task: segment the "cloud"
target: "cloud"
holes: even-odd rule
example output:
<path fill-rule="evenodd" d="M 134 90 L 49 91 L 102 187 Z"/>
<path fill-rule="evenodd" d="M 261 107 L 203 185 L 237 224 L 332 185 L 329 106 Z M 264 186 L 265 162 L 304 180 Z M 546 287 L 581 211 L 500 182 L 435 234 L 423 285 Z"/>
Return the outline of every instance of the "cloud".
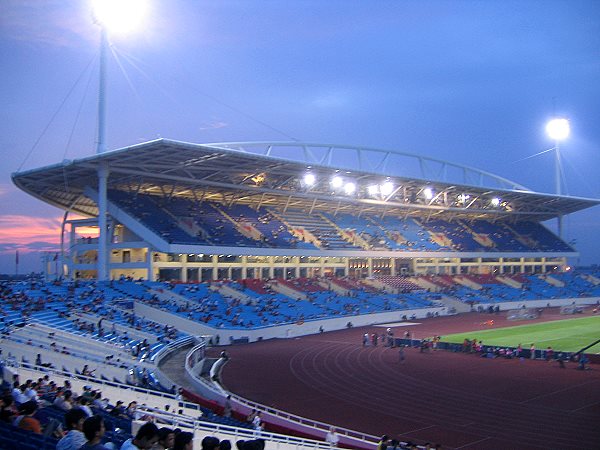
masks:
<path fill-rule="evenodd" d="M 201 124 L 200 130 L 205 130 L 218 129 L 223 128 L 228 126 L 229 125 L 225 122 L 216 120 L 212 120 L 214 121 L 205 122 Z"/>
<path fill-rule="evenodd" d="M 60 241 L 61 221 L 61 217 L 47 218 L 35 217 L 20 215 L 5 215 L 0 217 L 0 252 L 12 251 L 19 249 L 37 251 L 51 247 L 51 250 L 55 250 Z"/>
<path fill-rule="evenodd" d="M 0 3 L 1 33 L 12 40 L 57 47 L 68 47 L 79 44 L 82 38 L 89 40 L 97 40 L 97 32 L 94 28 L 88 2 L 74 1 L 68 1 L 66 6 L 65 1 L 53 0 L 45 0 L 41 2 L 37 0 L 4 0 Z"/>
<path fill-rule="evenodd" d="M 317 95 L 312 101 L 312 105 L 316 107 L 325 109 L 336 108 L 342 108 L 346 106 L 349 102 L 349 95 L 346 93 L 338 91 L 330 91 L 332 92 L 327 92 Z"/>
<path fill-rule="evenodd" d="M 35 241 L 27 244 L 13 243 L 0 243 L 0 254 L 13 253 L 17 250 L 21 253 L 37 252 L 44 251 L 58 251 L 58 243 L 50 242 L 39 241 Z"/>

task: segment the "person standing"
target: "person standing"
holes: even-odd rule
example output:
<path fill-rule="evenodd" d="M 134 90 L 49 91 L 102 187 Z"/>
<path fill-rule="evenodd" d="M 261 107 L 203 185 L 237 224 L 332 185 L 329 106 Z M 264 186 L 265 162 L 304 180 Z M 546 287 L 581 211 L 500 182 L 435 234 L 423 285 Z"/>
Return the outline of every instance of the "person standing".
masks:
<path fill-rule="evenodd" d="M 331 427 L 329 431 L 326 435 L 326 442 L 329 443 L 330 447 L 333 448 L 337 448 L 339 441 L 339 436 L 338 436 L 334 427 Z"/>
<path fill-rule="evenodd" d="M 252 420 L 252 424 L 255 431 L 254 435 L 255 439 L 260 438 L 261 432 L 263 428 L 262 425 L 262 421 L 260 412 L 257 411 L 255 415 Z"/>
<path fill-rule="evenodd" d="M 404 363 L 405 359 L 405 354 L 404 345 L 400 345 L 399 348 L 399 361 L 400 363 Z"/>
<path fill-rule="evenodd" d="M 534 360 L 536 358 L 535 351 L 535 346 L 533 342 L 530 347 L 530 359 Z"/>

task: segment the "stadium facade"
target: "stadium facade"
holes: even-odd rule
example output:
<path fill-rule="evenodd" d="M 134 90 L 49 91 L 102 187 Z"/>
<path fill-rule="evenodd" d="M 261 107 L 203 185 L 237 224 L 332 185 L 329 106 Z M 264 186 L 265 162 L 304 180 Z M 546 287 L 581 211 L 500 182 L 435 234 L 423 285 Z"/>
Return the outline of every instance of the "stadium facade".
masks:
<path fill-rule="evenodd" d="M 565 215 L 597 205 L 600 200 L 540 193 L 490 173 L 454 163 L 401 152 L 359 147 L 296 143 L 239 143 L 195 144 L 161 139 L 80 159 L 13 174 L 13 182 L 25 192 L 64 211 L 60 254 L 47 255 L 47 272 L 70 278 L 116 279 L 123 277 L 189 282 L 224 279 L 342 276 L 362 277 L 409 274 L 492 274 L 539 273 L 564 268 L 568 258 L 578 257 L 577 251 L 541 223 L 555 218 L 560 224 Z"/>

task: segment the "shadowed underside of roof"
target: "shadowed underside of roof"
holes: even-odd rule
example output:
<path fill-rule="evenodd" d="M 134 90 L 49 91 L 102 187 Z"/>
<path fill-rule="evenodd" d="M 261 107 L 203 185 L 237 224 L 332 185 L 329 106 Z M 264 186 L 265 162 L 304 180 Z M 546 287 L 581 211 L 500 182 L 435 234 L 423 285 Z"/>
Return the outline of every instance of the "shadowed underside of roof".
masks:
<path fill-rule="evenodd" d="M 256 206 L 273 206 L 311 211 L 345 212 L 355 214 L 365 213 L 404 217 L 415 216 L 428 218 L 442 216 L 447 219 L 526 220 L 542 221 L 598 205 L 600 200 L 538 193 L 504 178 L 479 170 L 440 160 L 394 151 L 358 147 L 323 144 L 283 143 L 237 143 L 195 144 L 160 139 L 85 158 L 13 174 L 13 182 L 27 193 L 59 208 L 89 216 L 97 216 L 97 203 L 84 195 L 86 187 L 98 188 L 98 167 L 107 166 L 110 172 L 108 183 L 109 188 L 165 196 L 183 196 L 201 201 L 210 200 L 228 204 L 240 203 Z M 355 195 L 345 195 L 333 190 L 329 182 L 334 174 L 356 183 L 357 189 Z M 368 187 L 388 180 L 395 188 L 386 196 L 368 194 Z M 311 186 L 303 186 L 302 178 L 309 170 L 318 182 Z M 422 194 L 427 188 L 432 194 L 428 198 Z M 494 205 L 492 199 L 501 200 Z"/>

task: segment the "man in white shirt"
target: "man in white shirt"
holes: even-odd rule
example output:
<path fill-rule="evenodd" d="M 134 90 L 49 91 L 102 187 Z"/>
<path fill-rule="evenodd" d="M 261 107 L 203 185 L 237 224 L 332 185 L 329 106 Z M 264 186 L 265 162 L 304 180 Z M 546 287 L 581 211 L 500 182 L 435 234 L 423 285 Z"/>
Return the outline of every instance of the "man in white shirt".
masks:
<path fill-rule="evenodd" d="M 24 395 L 24 385 L 22 386 L 21 387 L 17 381 L 13 384 L 12 396 L 14 401 L 17 405 L 17 406 L 21 404 L 25 403 L 30 400 L 29 399 L 28 397 Z"/>
<path fill-rule="evenodd" d="M 56 450 L 77 450 L 86 443 L 87 440 L 82 431 L 84 421 L 87 417 L 84 411 L 79 408 L 74 408 L 65 413 L 65 424 L 67 429 L 69 430 L 65 436 L 57 442 Z"/>

